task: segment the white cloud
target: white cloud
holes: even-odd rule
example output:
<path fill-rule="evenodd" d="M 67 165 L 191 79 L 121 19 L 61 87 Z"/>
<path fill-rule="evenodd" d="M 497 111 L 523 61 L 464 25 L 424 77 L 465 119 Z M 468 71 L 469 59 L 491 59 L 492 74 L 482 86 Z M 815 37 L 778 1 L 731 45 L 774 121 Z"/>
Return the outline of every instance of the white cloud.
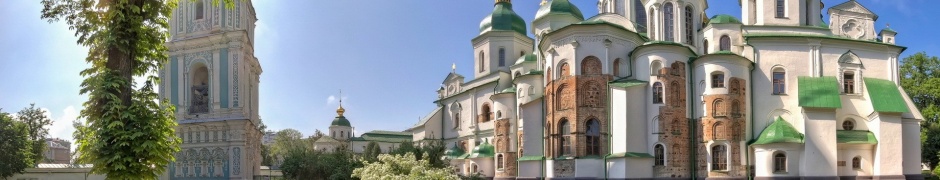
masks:
<path fill-rule="evenodd" d="M 335 105 L 337 104 L 339 99 L 338 97 L 334 95 L 331 95 L 326 98 L 327 104 L 328 105 Z M 343 100 L 347 100 L 348 98 L 348 96 L 343 96 L 340 98 Z"/>
<path fill-rule="evenodd" d="M 72 126 L 72 122 L 77 119 L 79 115 L 79 111 L 73 106 L 68 106 L 63 110 L 59 116 L 55 116 L 50 110 L 43 108 L 41 109 L 46 110 L 46 116 L 52 119 L 53 123 L 51 127 L 49 127 L 49 137 L 54 138 L 58 138 L 68 140 L 73 142 L 72 149 L 74 152 L 75 148 L 74 140 L 72 135 L 75 130 L 76 129 Z"/>

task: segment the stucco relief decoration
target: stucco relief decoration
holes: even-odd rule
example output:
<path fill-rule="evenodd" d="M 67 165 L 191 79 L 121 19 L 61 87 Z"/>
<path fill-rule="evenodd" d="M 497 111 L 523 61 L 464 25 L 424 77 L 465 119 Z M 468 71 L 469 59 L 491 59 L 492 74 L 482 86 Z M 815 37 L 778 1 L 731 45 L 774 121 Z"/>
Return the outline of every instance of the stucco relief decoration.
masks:
<path fill-rule="evenodd" d="M 235 175 L 239 175 L 240 173 L 240 149 L 239 147 L 235 147 L 234 149 L 233 147 L 233 159 L 232 157 L 233 163 L 232 162 L 233 167 L 233 174 Z"/>
<path fill-rule="evenodd" d="M 233 83 L 232 87 L 233 91 L 233 107 L 239 107 L 239 80 L 238 75 L 239 75 L 238 71 L 240 68 L 238 65 L 239 59 L 239 55 L 238 57 L 237 53 L 233 53 L 231 57 L 232 57 L 232 61 L 233 65 L 232 67 L 233 77 Z"/>
<path fill-rule="evenodd" d="M 842 30 L 844 36 L 854 39 L 861 39 L 865 36 L 866 32 L 865 28 L 865 24 L 854 19 L 850 19 L 843 23 Z"/>

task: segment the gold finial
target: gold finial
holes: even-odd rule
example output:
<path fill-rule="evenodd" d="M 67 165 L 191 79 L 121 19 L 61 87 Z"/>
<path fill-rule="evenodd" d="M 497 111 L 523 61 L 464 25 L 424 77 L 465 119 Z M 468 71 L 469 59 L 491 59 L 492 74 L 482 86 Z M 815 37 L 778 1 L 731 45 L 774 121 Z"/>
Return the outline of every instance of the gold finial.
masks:
<path fill-rule="evenodd" d="M 495 4 L 496 2 L 497 4 L 503 2 L 510 3 L 511 5 L 511 0 L 495 0 Z"/>
<path fill-rule="evenodd" d="M 540 6 L 542 6 L 546 4 L 547 2 L 547 0 L 542 0 L 540 4 Z"/>
<path fill-rule="evenodd" d="M 342 91 L 340 90 L 339 102 L 339 106 L 337 110 L 336 111 L 338 115 L 339 116 L 343 116 L 343 115 L 345 111 L 345 110 L 342 106 Z"/>

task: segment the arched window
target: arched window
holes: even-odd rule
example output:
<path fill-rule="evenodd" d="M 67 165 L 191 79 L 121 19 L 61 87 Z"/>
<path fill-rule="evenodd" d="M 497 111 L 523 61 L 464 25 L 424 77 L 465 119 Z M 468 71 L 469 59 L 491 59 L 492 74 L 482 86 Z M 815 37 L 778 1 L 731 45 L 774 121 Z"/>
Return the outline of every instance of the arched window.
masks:
<path fill-rule="evenodd" d="M 694 35 L 695 33 L 693 29 L 693 8 L 690 6 L 686 6 L 685 9 L 685 32 L 686 44 L 693 45 Z"/>
<path fill-rule="evenodd" d="M 567 63 L 562 63 L 559 67 L 560 70 L 558 78 L 563 77 L 571 75 L 570 70 L 569 72 L 569 67 Z"/>
<path fill-rule="evenodd" d="M 518 71 L 514 73 L 514 78 L 516 78 L 520 76 L 521 76 L 521 72 Z"/>
<path fill-rule="evenodd" d="M 725 87 L 724 82 L 725 82 L 724 73 L 719 71 L 718 71 L 711 73 L 712 85 L 711 87 L 714 88 L 718 88 Z"/>
<path fill-rule="evenodd" d="M 457 129 L 461 127 L 460 125 L 461 123 L 460 117 L 460 113 L 459 111 L 455 113 L 454 114 L 454 128 Z"/>
<path fill-rule="evenodd" d="M 655 166 L 664 166 L 665 162 L 664 154 L 664 148 L 662 144 L 656 144 L 654 147 L 654 160 Z"/>
<path fill-rule="evenodd" d="M 196 3 L 195 8 L 195 19 L 198 20 L 203 19 L 205 14 L 204 12 L 205 10 L 204 2 L 202 0 L 198 0 Z"/>
<path fill-rule="evenodd" d="M 340 133 L 340 137 L 343 138 L 344 136 L 344 131 L 341 131 Z"/>
<path fill-rule="evenodd" d="M 778 95 L 782 94 L 786 94 L 786 89 L 785 70 L 782 68 L 774 68 L 773 71 L 772 76 L 773 90 L 773 94 Z"/>
<path fill-rule="evenodd" d="M 774 165 L 773 164 L 774 170 L 774 172 L 777 173 L 783 173 L 787 172 L 787 158 L 785 154 L 781 152 L 779 152 L 774 155 L 774 161 L 773 159 Z"/>
<path fill-rule="evenodd" d="M 850 118 L 849 118 L 845 120 L 844 120 L 842 124 L 843 130 L 854 130 L 855 128 L 855 124 L 854 119 Z"/>
<path fill-rule="evenodd" d="M 730 37 L 728 35 L 724 35 L 720 37 L 720 48 L 719 46 L 720 51 L 730 51 L 731 43 Z"/>
<path fill-rule="evenodd" d="M 582 60 L 581 66 L 582 70 L 581 74 L 587 75 L 600 74 L 602 73 L 602 66 L 600 61 L 597 57 L 593 56 L 589 56 Z"/>
<path fill-rule="evenodd" d="M 570 137 L 570 125 L 566 119 L 562 119 L 560 123 L 559 124 L 560 148 L 559 152 L 563 155 L 571 155 L 572 153 L 572 149 Z"/>
<path fill-rule="evenodd" d="M 503 171 L 504 165 L 504 155 L 502 154 L 497 154 L 496 157 L 496 166 L 497 171 Z"/>
<path fill-rule="evenodd" d="M 662 83 L 658 82 L 657 82 L 653 84 L 652 92 L 653 90 L 653 103 L 656 104 L 662 104 L 663 102 L 663 88 Z"/>
<path fill-rule="evenodd" d="M 567 84 L 561 84 L 557 89 L 555 92 L 554 96 L 555 102 L 555 110 L 561 110 L 569 108 L 572 103 L 568 101 L 566 101 L 570 93 L 568 89 Z"/>
<path fill-rule="evenodd" d="M 674 15 L 674 11 L 675 11 L 672 3 L 667 2 L 663 7 L 664 31 L 663 30 L 665 41 L 675 41 L 674 38 L 674 30 L 675 26 Z"/>
<path fill-rule="evenodd" d="M 712 133 L 711 135 L 713 140 L 723 139 L 718 136 L 721 134 L 720 132 L 722 128 L 722 123 L 720 122 L 715 122 L 712 128 Z"/>
<path fill-rule="evenodd" d="M 785 16 L 785 0 L 776 0 L 775 7 L 775 12 L 776 18 L 784 18 Z"/>
<path fill-rule="evenodd" d="M 496 118 L 502 118 L 502 116 L 501 111 L 497 110 L 496 114 Z"/>
<path fill-rule="evenodd" d="M 618 58 L 614 60 L 613 67 L 613 74 L 616 76 L 622 76 L 620 66 L 621 60 L 622 59 Z"/>
<path fill-rule="evenodd" d="M 671 124 L 671 128 L 673 135 L 681 135 L 681 129 L 680 122 L 678 118 L 677 118 L 673 120 Z"/>
<path fill-rule="evenodd" d="M 601 154 L 600 149 L 600 128 L 601 128 L 598 122 L 598 120 L 594 119 L 592 119 L 588 121 L 586 125 L 587 129 L 586 133 L 587 137 L 586 136 L 587 142 L 587 155 L 599 155 Z"/>
<path fill-rule="evenodd" d="M 477 173 L 479 171 L 478 168 L 477 164 L 473 163 L 471 165 L 470 171 L 471 175 L 473 173 Z"/>
<path fill-rule="evenodd" d="M 480 115 L 481 119 L 478 121 L 481 122 L 487 122 L 493 119 L 492 114 L 489 104 L 484 104 L 481 109 L 481 113 Z"/>
<path fill-rule="evenodd" d="M 651 39 L 655 39 L 655 33 L 656 31 L 655 26 L 656 18 L 654 9 L 651 6 L 649 10 L 649 11 L 646 12 L 650 15 L 647 17 L 648 21 L 648 31 L 647 31 L 649 35 L 647 36 Z"/>
<path fill-rule="evenodd" d="M 681 94 L 680 93 L 680 89 L 682 89 L 679 85 L 679 83 L 675 81 L 674 80 L 671 84 L 670 89 L 671 87 L 672 93 L 670 94 L 672 101 L 672 103 L 671 101 L 673 107 L 680 107 L 681 105 L 680 98 Z"/>
<path fill-rule="evenodd" d="M 857 170 L 861 169 L 861 158 L 858 156 L 857 156 L 852 159 L 852 168 Z"/>
<path fill-rule="evenodd" d="M 708 53 L 709 49 L 709 42 L 708 40 L 704 40 L 703 43 L 703 54 L 708 54 L 709 52 Z"/>
<path fill-rule="evenodd" d="M 722 99 L 717 99 L 713 101 L 713 106 L 712 110 L 713 114 L 713 117 L 722 117 L 726 116 L 725 110 L 726 110 L 724 106 L 723 101 Z"/>
<path fill-rule="evenodd" d="M 353 137 L 351 135 L 351 131 L 349 132 L 347 132 L 347 137 L 349 138 Z M 431 135 L 433 138 L 433 131 Z"/>
<path fill-rule="evenodd" d="M 642 0 L 634 0 L 634 9 L 636 16 L 636 23 L 643 26 L 637 29 L 639 33 L 646 33 L 647 31 L 647 17 L 645 8 L 641 1 Z"/>
<path fill-rule="evenodd" d="M 846 94 L 854 94 L 855 92 L 855 77 L 854 73 L 850 71 L 847 71 L 843 73 L 843 93 Z"/>
<path fill-rule="evenodd" d="M 505 57 L 506 55 L 505 48 L 500 48 L 499 51 L 499 56 L 498 65 L 501 67 L 505 66 Z"/>
<path fill-rule="evenodd" d="M 482 51 L 480 51 L 479 54 L 479 62 L 478 60 L 479 66 L 479 72 L 484 72 L 485 70 L 485 53 Z"/>
<path fill-rule="evenodd" d="M 727 150 L 725 146 L 723 145 L 716 145 L 711 148 L 712 150 L 711 154 L 712 156 L 712 171 L 716 171 L 727 170 Z"/>
<path fill-rule="evenodd" d="M 192 72 L 191 97 L 189 111 L 190 114 L 196 114 L 207 113 L 209 110 L 209 84 L 208 71 L 207 67 L 203 64 L 198 64 L 194 66 Z"/>
<path fill-rule="evenodd" d="M 651 75 L 657 76 L 661 75 L 661 71 L 663 67 L 662 62 L 658 61 L 653 61 L 650 66 L 651 66 Z"/>

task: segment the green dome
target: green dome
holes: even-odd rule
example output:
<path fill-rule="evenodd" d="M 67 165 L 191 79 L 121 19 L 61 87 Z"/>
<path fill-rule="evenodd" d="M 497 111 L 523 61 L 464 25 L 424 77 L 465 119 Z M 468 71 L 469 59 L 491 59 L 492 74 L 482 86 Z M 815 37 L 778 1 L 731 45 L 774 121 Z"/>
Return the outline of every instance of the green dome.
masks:
<path fill-rule="evenodd" d="M 480 28 L 481 34 L 489 31 L 502 30 L 507 30 L 515 31 L 521 34 L 526 34 L 526 24 L 524 20 L 512 10 L 512 4 L 508 2 L 499 2 L 495 4 L 493 12 L 482 20 L 480 24 Z"/>
<path fill-rule="evenodd" d="M 742 22 L 734 17 L 729 15 L 723 14 L 719 14 L 721 15 L 716 15 L 711 18 L 708 23 L 711 24 L 742 24 Z"/>
<path fill-rule="evenodd" d="M 791 124 L 785 121 L 779 116 L 775 121 L 764 129 L 760 134 L 757 140 L 752 144 L 761 144 L 784 143 L 803 143 L 803 134 L 799 133 Z"/>
<path fill-rule="evenodd" d="M 343 116 L 338 116 L 332 121 L 331 126 L 342 126 L 351 127 L 350 121 L 348 120 Z"/>
<path fill-rule="evenodd" d="M 537 56 L 534 54 L 527 54 L 517 59 L 517 61 L 513 64 L 517 65 L 527 61 L 531 62 L 535 62 L 537 60 Z"/>
<path fill-rule="evenodd" d="M 578 20 L 583 21 L 584 17 L 581 11 L 573 4 L 568 0 L 553 0 L 546 3 L 541 6 L 538 10 L 536 14 L 535 20 L 543 18 L 551 14 L 566 14 L 571 15 L 578 19 Z"/>
<path fill-rule="evenodd" d="M 454 146 L 444 152 L 446 158 L 455 159 L 459 157 L 460 156 L 464 155 L 465 152 L 459 147 L 455 144 Z"/>
<path fill-rule="evenodd" d="M 493 157 L 495 150 L 494 152 L 495 147 L 487 142 L 485 142 L 481 144 L 474 148 L 469 157 L 470 158 L 478 158 Z"/>

